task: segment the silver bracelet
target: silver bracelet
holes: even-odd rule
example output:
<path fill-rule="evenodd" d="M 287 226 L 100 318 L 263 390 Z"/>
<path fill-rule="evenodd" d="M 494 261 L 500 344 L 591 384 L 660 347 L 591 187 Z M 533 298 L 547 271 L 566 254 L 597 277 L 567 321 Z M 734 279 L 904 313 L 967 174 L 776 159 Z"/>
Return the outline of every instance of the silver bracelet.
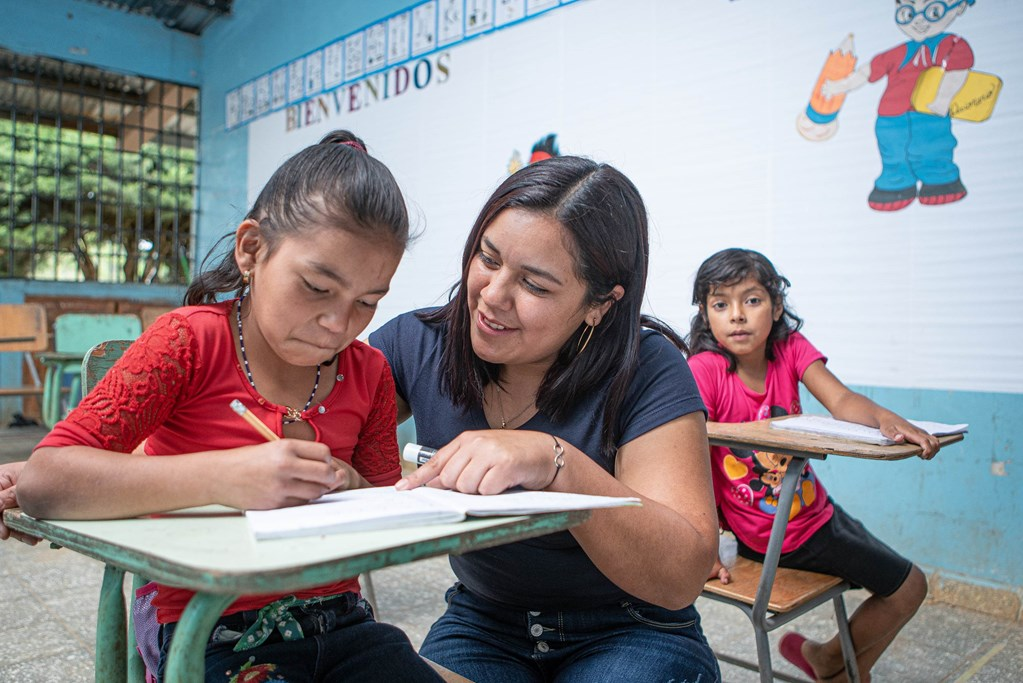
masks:
<path fill-rule="evenodd" d="M 551 435 L 554 441 L 553 451 L 554 449 L 554 457 L 553 461 L 556 469 L 551 481 L 546 485 L 548 487 L 553 484 L 554 479 L 556 478 L 561 469 L 565 465 L 564 450 L 562 446 L 555 436 Z"/>

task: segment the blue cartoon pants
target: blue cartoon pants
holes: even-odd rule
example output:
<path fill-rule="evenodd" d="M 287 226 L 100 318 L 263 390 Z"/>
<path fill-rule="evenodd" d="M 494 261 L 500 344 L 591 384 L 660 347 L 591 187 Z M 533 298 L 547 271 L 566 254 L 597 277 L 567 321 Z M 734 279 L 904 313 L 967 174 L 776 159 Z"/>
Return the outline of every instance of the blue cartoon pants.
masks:
<path fill-rule="evenodd" d="M 953 162 L 953 152 L 958 142 L 951 131 L 951 118 L 913 112 L 908 112 L 898 116 L 878 117 L 875 128 L 882 165 L 882 172 L 874 184 L 878 189 L 894 191 L 914 187 L 918 181 L 925 185 L 940 185 L 953 182 L 959 178 L 959 169 Z"/>

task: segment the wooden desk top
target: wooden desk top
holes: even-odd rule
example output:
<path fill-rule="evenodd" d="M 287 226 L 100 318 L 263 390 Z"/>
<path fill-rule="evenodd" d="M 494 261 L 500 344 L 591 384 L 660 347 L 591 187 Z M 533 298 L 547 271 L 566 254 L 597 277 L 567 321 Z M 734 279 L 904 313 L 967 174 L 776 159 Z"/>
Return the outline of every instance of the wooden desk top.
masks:
<path fill-rule="evenodd" d="M 443 554 L 459 554 L 567 529 L 588 520 L 589 510 L 506 517 L 473 518 L 457 523 L 406 527 L 395 529 L 301 537 L 256 542 L 251 536 L 244 515 L 223 506 L 208 506 L 146 518 L 91 521 L 42 521 L 20 513 L 20 509 L 4 510 L 4 520 L 11 528 L 27 532 L 122 569 L 165 584 L 216 594 L 250 594 L 283 592 L 317 586 L 372 570 Z"/>
<path fill-rule="evenodd" d="M 777 453 L 821 459 L 828 454 L 876 460 L 899 460 L 919 455 L 921 448 L 914 444 L 876 445 L 837 437 L 770 428 L 770 422 L 787 419 L 792 415 L 745 423 L 727 423 L 707 422 L 708 438 L 712 445 L 767 450 Z M 942 447 L 963 440 L 963 434 L 938 437 Z"/>

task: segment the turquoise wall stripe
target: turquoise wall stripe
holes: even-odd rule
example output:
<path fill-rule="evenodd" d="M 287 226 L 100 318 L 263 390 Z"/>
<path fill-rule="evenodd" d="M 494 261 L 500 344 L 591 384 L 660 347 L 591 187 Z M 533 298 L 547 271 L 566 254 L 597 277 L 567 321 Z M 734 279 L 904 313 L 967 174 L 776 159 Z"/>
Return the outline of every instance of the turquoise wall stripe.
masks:
<path fill-rule="evenodd" d="M 1023 430 L 1023 395 L 1016 394 L 865 387 L 852 387 L 878 403 L 906 417 L 950 423 L 967 423 L 971 426 L 964 441 L 945 448 L 930 462 L 916 458 L 897 462 L 879 462 L 833 457 L 815 466 L 831 496 L 887 543 L 922 566 L 945 570 L 1015 588 L 1023 587 L 1023 552 L 1016 523 L 1023 511 L 1023 497 L 1020 482 L 1023 465 L 1014 436 Z M 826 414 L 822 406 L 804 391 L 803 412 Z"/>
<path fill-rule="evenodd" d="M 0 24 L 0 46 L 25 54 L 40 55 L 191 85 L 199 85 L 201 52 L 198 38 L 178 31 L 168 30 L 159 20 L 107 9 L 97 4 L 66 0 L 0 0 L 0 11 L 3 18 Z"/>

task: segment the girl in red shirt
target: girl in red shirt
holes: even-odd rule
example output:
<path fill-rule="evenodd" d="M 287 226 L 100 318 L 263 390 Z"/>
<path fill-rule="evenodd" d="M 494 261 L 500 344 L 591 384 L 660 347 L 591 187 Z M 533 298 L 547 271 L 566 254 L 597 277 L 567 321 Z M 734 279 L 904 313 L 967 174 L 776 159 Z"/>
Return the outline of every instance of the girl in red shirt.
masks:
<path fill-rule="evenodd" d="M 40 518 L 83 519 L 120 518 L 207 504 L 222 504 L 241 509 L 264 509 L 305 503 L 329 491 L 395 483 L 400 478 L 393 379 L 382 354 L 355 340 L 368 325 L 408 242 L 409 226 L 403 197 L 387 167 L 368 155 L 363 141 L 346 131 L 337 131 L 292 157 L 276 171 L 232 236 L 234 249 L 188 287 L 184 307 L 162 316 L 134 343 L 91 393 L 36 447 L 18 482 L 18 499 L 27 513 Z M 439 680 L 399 629 L 375 622 L 354 578 L 289 595 L 242 596 L 225 611 L 206 646 L 206 681 L 229 681 L 243 675 L 295 681 L 362 680 Z M 157 675 L 162 676 L 171 637 L 191 592 L 159 585 L 155 599 L 162 647 Z M 236 398 L 283 439 L 264 443 L 229 407 Z M 236 293 L 236 298 L 218 302 L 223 293 Z"/>

